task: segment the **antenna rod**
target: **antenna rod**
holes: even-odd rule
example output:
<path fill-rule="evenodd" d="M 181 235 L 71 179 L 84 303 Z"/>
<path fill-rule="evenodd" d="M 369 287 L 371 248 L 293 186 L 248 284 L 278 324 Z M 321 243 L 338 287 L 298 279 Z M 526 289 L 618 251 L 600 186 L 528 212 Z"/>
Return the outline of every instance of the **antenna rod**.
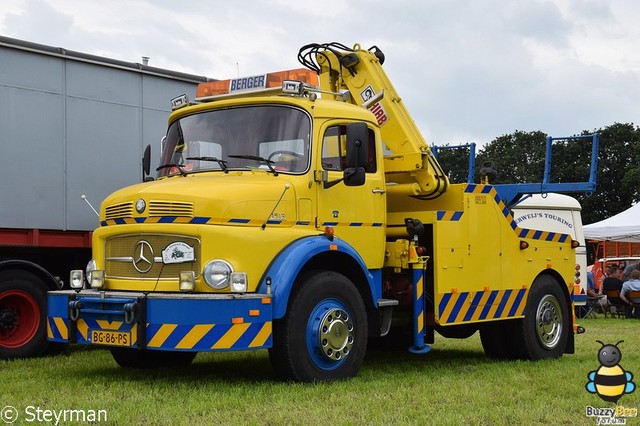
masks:
<path fill-rule="evenodd" d="M 290 187 L 290 183 L 289 185 L 288 183 L 284 185 L 284 189 L 281 195 L 276 204 L 270 213 L 268 217 L 262 225 L 261 227 L 263 231 L 265 229 L 269 220 L 277 207 L 283 198 L 286 192 Z"/>
<path fill-rule="evenodd" d="M 98 217 L 99 217 L 99 213 L 96 210 L 88 200 L 85 194 L 82 194 L 81 197 L 82 201 L 83 199 Z"/>

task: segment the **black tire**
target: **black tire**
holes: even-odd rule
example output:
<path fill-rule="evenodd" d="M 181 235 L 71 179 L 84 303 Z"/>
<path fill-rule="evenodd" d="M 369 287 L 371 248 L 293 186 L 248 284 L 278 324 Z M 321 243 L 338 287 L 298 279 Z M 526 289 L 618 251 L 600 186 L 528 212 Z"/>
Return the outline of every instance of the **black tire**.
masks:
<path fill-rule="evenodd" d="M 118 365 L 123 368 L 134 369 L 145 369 L 168 368 L 174 367 L 176 368 L 186 366 L 190 364 L 196 356 L 198 352 L 181 352 L 159 351 L 143 350 L 124 348 L 111 348 L 111 354 Z"/>
<path fill-rule="evenodd" d="M 38 277 L 26 270 L 10 270 L 0 271 L 0 359 L 28 358 L 43 355 L 49 346 L 47 339 L 46 328 L 47 315 L 46 306 L 47 285 Z"/>
<path fill-rule="evenodd" d="M 514 358 L 533 360 L 557 358 L 563 354 L 567 343 L 569 330 L 569 315 L 566 300 L 558 282 L 549 275 L 541 275 L 535 279 L 529 294 L 525 311 L 525 318 L 514 323 L 514 330 L 512 344 L 512 354 Z"/>
<path fill-rule="evenodd" d="M 305 382 L 339 380 L 356 376 L 361 366 L 366 351 L 368 335 L 366 311 L 361 295 L 351 281 L 343 275 L 330 271 L 311 271 L 300 278 L 296 283 L 296 287 L 290 298 L 286 315 L 274 323 L 273 346 L 269 351 L 270 360 L 277 375 L 282 379 Z"/>

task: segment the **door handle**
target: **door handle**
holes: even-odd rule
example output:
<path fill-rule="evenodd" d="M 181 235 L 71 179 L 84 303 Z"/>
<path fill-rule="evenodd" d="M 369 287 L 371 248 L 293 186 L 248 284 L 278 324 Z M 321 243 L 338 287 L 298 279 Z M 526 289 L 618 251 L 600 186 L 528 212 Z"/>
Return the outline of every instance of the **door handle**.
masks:
<path fill-rule="evenodd" d="M 385 194 L 386 192 L 386 190 L 382 189 L 374 189 L 373 188 L 372 193 L 377 194 Z"/>

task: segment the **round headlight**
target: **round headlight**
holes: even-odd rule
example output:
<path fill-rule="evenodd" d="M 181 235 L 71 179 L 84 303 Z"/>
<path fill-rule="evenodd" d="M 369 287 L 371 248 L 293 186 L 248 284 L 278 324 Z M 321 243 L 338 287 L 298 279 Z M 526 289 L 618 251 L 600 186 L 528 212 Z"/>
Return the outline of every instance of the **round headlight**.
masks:
<path fill-rule="evenodd" d="M 136 211 L 140 214 L 143 213 L 146 207 L 146 204 L 144 200 L 142 199 L 138 199 L 136 202 L 135 207 Z"/>
<path fill-rule="evenodd" d="M 88 283 L 91 283 L 91 273 L 95 270 L 97 269 L 96 261 L 92 258 L 88 263 L 85 270 L 85 276 Z"/>
<path fill-rule="evenodd" d="M 227 261 L 217 259 L 210 262 L 204 267 L 203 276 L 205 281 L 211 288 L 219 290 L 229 286 L 230 276 L 233 271 L 232 267 Z"/>

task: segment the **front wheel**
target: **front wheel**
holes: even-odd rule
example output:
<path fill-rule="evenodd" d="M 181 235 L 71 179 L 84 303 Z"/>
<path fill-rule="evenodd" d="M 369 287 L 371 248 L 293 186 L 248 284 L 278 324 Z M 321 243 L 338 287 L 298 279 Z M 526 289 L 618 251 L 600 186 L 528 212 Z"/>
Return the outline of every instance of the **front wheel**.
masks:
<path fill-rule="evenodd" d="M 560 286 L 552 277 L 543 275 L 536 278 L 531 288 L 525 312 L 525 318 L 520 321 L 515 328 L 514 339 L 514 351 L 517 358 L 534 360 L 560 357 L 564 352 L 567 343 L 569 330 L 569 312 L 565 298 Z"/>
<path fill-rule="evenodd" d="M 357 375 L 363 360 L 367 343 L 367 324 L 365 307 L 360 294 L 351 281 L 343 275 L 330 271 L 312 271 L 299 279 L 289 302 L 287 314 L 274 324 L 274 345 L 269 351 L 270 360 L 277 374 L 283 379 L 307 382 L 345 379 Z"/>

